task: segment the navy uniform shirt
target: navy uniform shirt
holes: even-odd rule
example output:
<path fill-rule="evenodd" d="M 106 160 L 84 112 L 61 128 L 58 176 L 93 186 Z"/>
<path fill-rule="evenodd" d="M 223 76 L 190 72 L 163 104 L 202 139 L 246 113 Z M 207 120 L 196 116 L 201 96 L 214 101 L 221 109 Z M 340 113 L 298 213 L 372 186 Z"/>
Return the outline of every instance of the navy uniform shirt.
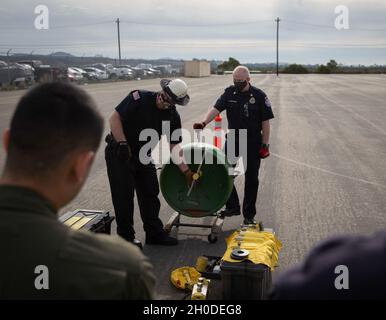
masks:
<path fill-rule="evenodd" d="M 279 277 L 275 284 L 271 298 L 276 299 L 314 299 L 386 299 L 386 229 L 372 236 L 341 236 L 323 242 L 313 249 L 306 259 L 304 263 L 286 272 Z M 337 266 L 343 266 L 347 267 L 347 272 Z M 349 275 L 345 283 L 344 273 Z M 337 290 L 336 283 L 338 287 L 343 289 Z M 344 289 L 347 284 L 348 289 Z"/>
<path fill-rule="evenodd" d="M 129 94 L 115 109 L 119 114 L 122 122 L 124 133 L 133 153 L 138 154 L 141 147 L 147 143 L 150 139 L 149 137 L 147 141 L 139 141 L 141 131 L 145 129 L 155 129 L 158 135 L 158 141 L 161 137 L 162 133 L 162 122 L 166 121 L 170 122 L 170 135 L 176 130 L 181 129 L 181 120 L 175 106 L 171 106 L 169 109 L 163 110 L 159 109 L 156 104 L 157 92 L 153 92 L 142 90 L 136 90 L 129 93 Z M 177 138 L 173 139 L 167 135 L 168 143 L 176 144 L 180 143 L 182 140 L 180 133 Z"/>
<path fill-rule="evenodd" d="M 260 142 L 261 138 L 262 122 L 274 118 L 270 102 L 266 94 L 261 90 L 251 85 L 248 91 L 244 92 L 237 92 L 233 85 L 225 89 L 224 93 L 219 97 L 214 106 L 219 112 L 226 111 L 229 129 L 247 129 L 248 137 L 257 137 Z"/>

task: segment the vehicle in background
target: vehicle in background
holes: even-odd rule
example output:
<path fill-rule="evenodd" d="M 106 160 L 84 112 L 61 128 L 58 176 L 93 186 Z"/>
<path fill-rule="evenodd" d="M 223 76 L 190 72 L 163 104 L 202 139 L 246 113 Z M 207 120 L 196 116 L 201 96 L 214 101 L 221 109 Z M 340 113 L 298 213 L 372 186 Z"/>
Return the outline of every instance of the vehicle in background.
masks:
<path fill-rule="evenodd" d="M 121 68 L 121 67 L 125 68 L 132 69 L 132 66 L 128 65 L 119 65 L 115 67 L 117 68 Z"/>
<path fill-rule="evenodd" d="M 67 76 L 69 81 L 72 82 L 81 82 L 85 79 L 84 78 L 81 72 L 71 67 L 68 67 L 67 70 Z"/>
<path fill-rule="evenodd" d="M 119 77 L 119 73 L 117 69 L 111 64 L 106 64 L 107 71 L 109 75 L 109 79 L 117 79 Z"/>
<path fill-rule="evenodd" d="M 161 65 L 157 66 L 154 66 L 153 69 L 155 69 L 159 71 L 160 71 L 161 76 L 162 75 L 168 75 L 172 74 L 172 66 L 170 65 Z"/>
<path fill-rule="evenodd" d="M 86 70 L 83 68 L 76 67 L 78 68 L 76 69 L 80 69 L 84 72 L 82 73 L 85 79 L 90 80 L 98 80 L 98 71 L 97 69 L 93 70 Z"/>
<path fill-rule="evenodd" d="M 43 65 L 42 61 L 38 60 L 24 60 L 16 62 L 20 64 L 25 64 L 29 65 L 35 69 L 38 68 Z"/>
<path fill-rule="evenodd" d="M 152 64 L 149 64 L 141 63 L 137 65 L 136 68 L 143 69 L 145 69 L 152 68 Z"/>
<path fill-rule="evenodd" d="M 161 76 L 161 71 L 157 69 L 153 68 L 149 68 L 148 70 L 152 72 L 157 76 Z"/>
<path fill-rule="evenodd" d="M 30 65 L 20 64 L 19 63 L 5 64 L 2 63 L 0 66 L 0 85 L 3 86 L 8 86 L 8 85 L 20 87 L 20 88 L 24 88 L 29 85 L 33 84 L 34 80 L 34 69 Z"/>
<path fill-rule="evenodd" d="M 34 71 L 34 81 L 40 83 L 54 81 L 67 81 L 68 79 L 67 68 L 63 68 L 53 67 L 50 65 L 45 65 L 39 60 L 21 60 L 23 61 L 18 61 L 19 64 L 28 65 L 32 67 Z"/>
<path fill-rule="evenodd" d="M 128 67 L 124 66 L 116 66 L 115 69 L 116 69 L 118 73 L 118 77 L 122 79 L 133 79 L 134 77 L 134 75 L 132 69 Z"/>
<path fill-rule="evenodd" d="M 135 68 L 138 70 L 142 70 L 142 77 L 147 78 L 153 78 L 161 76 L 161 72 L 158 70 L 152 67 L 152 65 L 150 64 L 140 63 L 142 64 L 138 64 Z"/>
<path fill-rule="evenodd" d="M 17 63 L 14 65 L 23 66 L 21 67 L 25 68 L 27 74 L 32 75 L 33 75 L 33 74 L 35 70 L 31 65 L 27 64 L 20 63 Z"/>
<path fill-rule="evenodd" d="M 94 76 L 96 80 L 104 80 L 108 79 L 108 73 L 98 68 L 91 66 L 86 66 L 88 67 L 83 67 L 83 71 L 84 69 L 87 73 L 89 77 L 94 78 Z"/>
<path fill-rule="evenodd" d="M 145 77 L 148 78 L 154 78 L 155 76 L 155 74 L 151 71 L 148 69 L 143 69 L 145 74 Z"/>
<path fill-rule="evenodd" d="M 148 74 L 144 69 L 141 69 L 136 67 L 132 67 L 133 72 L 135 79 L 139 80 L 143 78 L 146 78 Z"/>
<path fill-rule="evenodd" d="M 107 74 L 107 78 L 113 80 L 117 79 L 119 77 L 117 69 L 112 66 L 111 64 L 107 64 L 97 63 L 98 64 L 93 64 L 92 67 L 94 67 L 103 71 Z"/>
<path fill-rule="evenodd" d="M 83 78 L 84 79 L 88 79 L 88 75 L 86 71 L 79 67 L 70 67 L 73 69 L 77 71 L 82 74 Z"/>

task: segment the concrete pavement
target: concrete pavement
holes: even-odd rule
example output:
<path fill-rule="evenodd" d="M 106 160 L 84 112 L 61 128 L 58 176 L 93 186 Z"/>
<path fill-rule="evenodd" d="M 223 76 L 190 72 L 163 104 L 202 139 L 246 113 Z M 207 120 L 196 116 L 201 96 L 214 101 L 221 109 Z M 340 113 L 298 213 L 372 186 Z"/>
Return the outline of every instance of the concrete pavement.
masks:
<path fill-rule="evenodd" d="M 282 75 L 278 78 L 273 75 L 252 75 L 252 83 L 266 92 L 272 103 L 275 118 L 272 122 L 271 139 L 271 157 L 263 161 L 260 173 L 260 189 L 257 204 L 258 219 L 263 221 L 265 226 L 273 228 L 283 243 L 278 273 L 301 261 L 310 249 L 319 241 L 335 234 L 356 233 L 369 234 L 386 227 L 386 75 Z M 144 251 L 153 262 L 158 280 L 158 299 L 181 299 L 185 294 L 172 287 L 169 280 L 171 270 L 177 267 L 188 265 L 194 266 L 197 256 L 204 254 L 221 256 L 226 248 L 224 240 L 242 221 L 242 217 L 233 217 L 225 220 L 223 231 L 217 244 L 209 244 L 206 239 L 208 230 L 181 228 L 179 245 L 175 247 L 146 246 Z M 184 127 L 191 129 L 193 123 L 202 119 L 204 114 L 231 81 L 231 76 L 213 76 L 200 79 L 185 79 L 189 86 L 191 101 L 189 106 L 179 108 Z M 81 208 L 101 209 L 113 212 L 103 153 L 104 147 L 103 141 L 88 181 L 79 196 L 60 213 Z M 108 116 L 116 105 L 133 89 L 159 90 L 159 79 L 138 81 L 97 84 L 82 86 L 96 101 L 106 120 L 106 133 Z M 8 125 L 16 103 L 24 91 L 0 92 L 0 131 L 4 130 Z M 135 223 L 138 239 L 145 241 L 139 213 L 136 206 Z M 161 197 L 161 219 L 166 223 L 172 211 Z M 243 178 L 239 177 L 236 181 L 239 196 L 243 194 Z M 5 154 L 0 150 L 0 167 L 3 166 Z M 187 218 L 183 221 L 200 222 Z"/>

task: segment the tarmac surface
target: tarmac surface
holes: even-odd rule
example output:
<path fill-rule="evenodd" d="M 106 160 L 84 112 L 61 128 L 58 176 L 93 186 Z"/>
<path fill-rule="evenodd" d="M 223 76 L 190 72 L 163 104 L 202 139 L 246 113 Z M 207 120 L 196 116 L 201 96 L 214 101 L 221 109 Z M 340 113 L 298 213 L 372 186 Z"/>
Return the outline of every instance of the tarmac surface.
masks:
<path fill-rule="evenodd" d="M 283 246 L 275 275 L 302 261 L 310 249 L 321 240 L 337 234 L 370 234 L 386 226 L 386 75 L 282 75 L 278 78 L 274 75 L 253 75 L 251 83 L 266 92 L 271 101 L 275 118 L 271 122 L 271 156 L 262 161 L 260 172 L 260 186 L 257 204 L 257 219 L 262 220 L 265 226 L 274 229 Z M 187 294 L 174 288 L 169 281 L 171 271 L 180 266 L 195 266 L 197 257 L 204 254 L 222 256 L 226 248 L 225 239 L 242 223 L 242 216 L 227 218 L 217 242 L 213 245 L 207 242 L 208 229 L 181 227 L 178 233 L 179 245 L 174 247 L 145 246 L 144 253 L 149 256 L 154 266 L 158 281 L 157 299 L 181 299 Z M 183 127 L 191 130 L 193 122 L 202 120 L 208 108 L 212 106 L 225 87 L 233 83 L 230 75 L 197 79 L 192 78 L 185 79 L 188 84 L 191 100 L 189 106 L 179 108 Z M 102 142 L 87 183 L 77 198 L 63 209 L 60 213 L 82 208 L 105 210 L 113 212 L 103 152 L 106 143 Z M 106 120 L 106 133 L 108 130 L 108 118 L 114 107 L 133 89 L 159 90 L 159 79 L 147 80 L 87 85 L 82 86 L 96 101 Z M 24 91 L 0 92 L 0 131 L 4 130 L 8 125 L 18 99 Z M 166 223 L 173 211 L 160 195 L 161 203 L 160 217 Z M 145 237 L 137 205 L 135 215 L 136 237 L 143 241 Z M 206 223 L 209 218 L 193 219 L 182 217 L 183 222 Z M 244 181 L 242 176 L 235 181 L 241 198 Z M 0 168 L 4 165 L 5 152 L 0 150 Z M 214 292 L 211 298 L 217 298 L 219 294 Z"/>

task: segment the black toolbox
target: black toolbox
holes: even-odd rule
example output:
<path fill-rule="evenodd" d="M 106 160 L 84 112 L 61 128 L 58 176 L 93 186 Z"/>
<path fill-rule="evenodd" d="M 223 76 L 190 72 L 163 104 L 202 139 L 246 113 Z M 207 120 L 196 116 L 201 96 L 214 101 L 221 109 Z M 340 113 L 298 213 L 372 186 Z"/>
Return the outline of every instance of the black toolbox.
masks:
<path fill-rule="evenodd" d="M 222 261 L 221 266 L 222 292 L 222 298 L 225 300 L 262 300 L 267 299 L 269 291 L 271 287 L 272 278 L 271 274 L 271 270 L 268 266 L 261 264 L 255 264 L 247 260 L 239 262 L 232 262 Z"/>
<path fill-rule="evenodd" d="M 115 218 L 110 216 L 109 212 L 96 210 L 78 209 L 72 212 L 68 212 L 59 217 L 59 221 L 72 228 L 77 230 L 81 229 L 88 230 L 92 232 L 97 233 L 111 234 L 111 224 L 114 219 Z"/>

